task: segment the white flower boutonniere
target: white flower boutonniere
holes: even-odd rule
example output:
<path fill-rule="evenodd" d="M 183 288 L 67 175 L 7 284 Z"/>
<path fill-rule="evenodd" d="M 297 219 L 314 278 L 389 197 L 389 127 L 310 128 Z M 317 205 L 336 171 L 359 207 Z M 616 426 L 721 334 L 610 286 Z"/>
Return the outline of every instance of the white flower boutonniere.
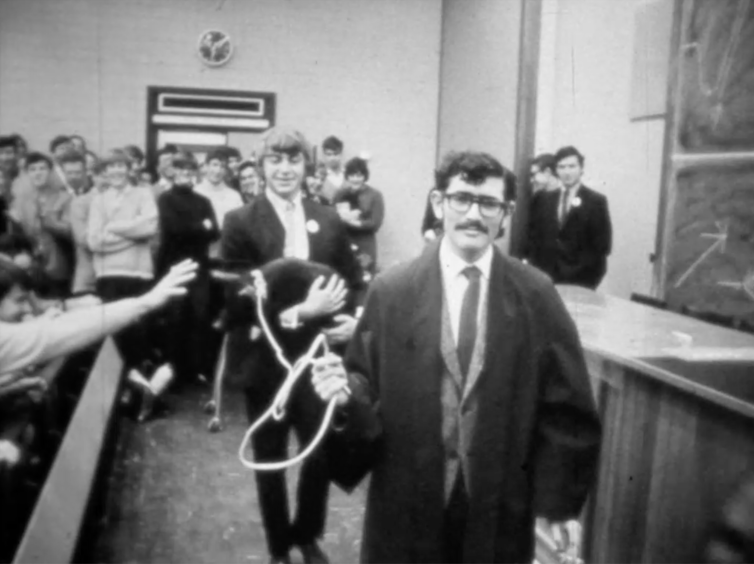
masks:
<path fill-rule="evenodd" d="M 306 222 L 306 227 L 308 232 L 314 234 L 319 232 L 320 228 L 319 223 L 314 220 L 310 220 Z"/>
<path fill-rule="evenodd" d="M 572 200 L 571 205 L 573 208 L 577 208 L 581 206 L 582 202 L 580 198 L 578 197 L 576 197 Z"/>

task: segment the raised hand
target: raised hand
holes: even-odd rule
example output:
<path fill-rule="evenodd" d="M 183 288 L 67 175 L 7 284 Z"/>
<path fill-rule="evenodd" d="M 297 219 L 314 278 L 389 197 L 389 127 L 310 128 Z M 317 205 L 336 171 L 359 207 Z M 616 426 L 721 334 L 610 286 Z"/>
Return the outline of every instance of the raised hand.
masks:
<path fill-rule="evenodd" d="M 198 265 L 194 260 L 186 260 L 173 266 L 169 272 L 162 278 L 152 290 L 142 297 L 148 303 L 149 307 L 155 309 L 163 305 L 173 298 L 185 295 L 187 291 L 185 286 L 193 280 L 196 276 Z"/>
<path fill-rule="evenodd" d="M 304 302 L 299 309 L 299 316 L 303 319 L 309 319 L 326 316 L 336 312 L 344 306 L 347 293 L 344 280 L 333 274 L 325 284 L 325 276 L 319 276 L 315 279 L 310 288 L 307 296 Z"/>

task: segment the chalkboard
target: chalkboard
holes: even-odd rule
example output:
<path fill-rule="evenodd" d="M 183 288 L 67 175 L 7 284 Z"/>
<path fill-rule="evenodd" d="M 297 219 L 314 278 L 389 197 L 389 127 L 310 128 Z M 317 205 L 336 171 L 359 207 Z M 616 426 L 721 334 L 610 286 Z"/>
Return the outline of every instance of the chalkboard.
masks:
<path fill-rule="evenodd" d="M 754 0 L 695 0 L 682 35 L 680 63 L 680 114 L 678 129 L 680 147 L 689 152 L 704 152 L 754 150 Z"/>
<path fill-rule="evenodd" d="M 754 165 L 744 167 L 708 168 L 684 171 L 679 173 L 673 214 L 674 224 L 668 262 L 667 299 L 671 306 L 685 305 L 701 311 L 713 312 L 739 319 L 754 321 Z"/>

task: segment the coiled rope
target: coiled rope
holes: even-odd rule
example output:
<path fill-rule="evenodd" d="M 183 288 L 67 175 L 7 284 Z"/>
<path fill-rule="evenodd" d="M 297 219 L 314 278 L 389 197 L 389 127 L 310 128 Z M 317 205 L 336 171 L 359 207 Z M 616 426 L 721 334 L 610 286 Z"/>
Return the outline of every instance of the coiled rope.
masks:
<path fill-rule="evenodd" d="M 246 458 L 245 454 L 252 436 L 270 418 L 276 421 L 281 421 L 285 416 L 285 407 L 291 392 L 300 377 L 315 360 L 315 356 L 321 348 L 324 352 L 322 359 L 329 354 L 329 348 L 324 335 L 320 333 L 313 342 L 306 353 L 302 356 L 292 365 L 286 358 L 282 349 L 272 334 L 263 311 L 263 304 L 266 297 L 266 286 L 262 273 L 257 270 L 252 272 L 254 284 L 257 316 L 265 336 L 275 353 L 277 360 L 288 372 L 286 377 L 270 406 L 249 428 L 246 432 L 239 449 L 239 458 L 242 464 L 247 468 L 258 471 L 277 471 L 286 469 L 304 461 L 319 445 L 330 426 L 336 406 L 336 398 L 332 398 L 327 406 L 323 420 L 317 433 L 308 446 L 292 459 L 276 462 L 257 462 Z"/>

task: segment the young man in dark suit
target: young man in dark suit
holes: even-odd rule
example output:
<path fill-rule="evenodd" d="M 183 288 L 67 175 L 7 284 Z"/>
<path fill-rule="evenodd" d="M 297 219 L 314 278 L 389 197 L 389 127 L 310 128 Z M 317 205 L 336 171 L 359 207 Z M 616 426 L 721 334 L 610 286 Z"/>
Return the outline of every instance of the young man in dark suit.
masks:
<path fill-rule="evenodd" d="M 611 253 L 612 239 L 612 226 L 605 196 L 581 184 L 585 157 L 574 147 L 569 146 L 560 149 L 555 155 L 556 171 L 562 185 L 560 189 L 538 191 L 533 198 L 530 213 L 528 235 L 523 255 L 526 260 L 549 275 L 555 284 L 571 284 L 596 289 L 607 271 L 607 256 Z"/>
<path fill-rule="evenodd" d="M 244 207 L 227 213 L 223 229 L 221 255 L 227 266 L 245 273 L 282 257 L 293 257 L 327 265 L 340 275 L 341 280 L 315 281 L 304 300 L 270 321 L 291 332 L 285 341 L 302 354 L 311 343 L 295 343 L 297 326 L 308 321 L 329 316 L 339 309 L 345 298 L 346 290 L 358 291 L 362 283 L 362 272 L 353 253 L 343 224 L 334 210 L 301 197 L 306 167 L 311 160 L 310 145 L 298 131 L 276 127 L 267 134 L 260 152 L 261 168 L 266 184 L 266 191 Z M 326 459 L 319 450 L 303 463 L 298 486 L 298 510 L 294 521 L 290 521 L 284 472 L 258 472 L 256 476 L 261 511 L 272 562 L 289 562 L 289 548 L 298 545 L 306 562 L 327 562 L 327 558 L 317 544 L 324 531 L 329 481 Z M 310 385 L 298 385 L 293 390 L 285 420 L 263 426 L 252 442 L 255 458 L 260 461 L 277 461 L 287 458 L 289 429 L 293 427 L 301 444 L 308 444 L 318 429 L 324 412 Z M 241 348 L 233 352 L 242 355 L 246 381 L 247 413 L 250 421 L 256 420 L 268 407 L 286 375 L 267 342 L 246 339 Z M 246 332 L 254 319 L 253 302 L 233 291 L 227 295 L 228 327 L 242 326 Z M 354 331 L 356 320 L 351 315 L 337 314 L 334 319 L 337 325 L 326 331 L 330 343 L 346 343 Z"/>
<path fill-rule="evenodd" d="M 372 469 L 362 544 L 363 562 L 532 562 L 535 516 L 546 518 L 559 533 L 568 529 L 567 520 L 577 518 L 596 474 L 600 427 L 577 331 L 551 281 L 536 270 L 504 255 L 493 243 L 505 216 L 505 168 L 488 154 L 468 152 L 447 155 L 437 171 L 432 201 L 436 215 L 442 219 L 444 235 L 413 262 L 390 269 L 375 279 L 343 364 L 337 356 L 317 362 L 313 371 L 314 389 L 324 402 L 337 397 L 339 424 L 328 436 L 331 469 L 345 487 L 354 486 L 367 470 Z"/>

